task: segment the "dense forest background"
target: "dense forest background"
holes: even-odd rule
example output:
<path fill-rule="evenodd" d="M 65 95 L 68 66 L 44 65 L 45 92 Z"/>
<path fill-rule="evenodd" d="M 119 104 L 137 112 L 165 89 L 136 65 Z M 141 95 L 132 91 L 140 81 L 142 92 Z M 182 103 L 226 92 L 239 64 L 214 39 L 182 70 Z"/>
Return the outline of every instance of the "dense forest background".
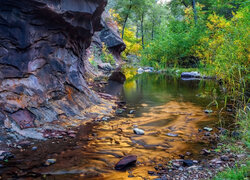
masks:
<path fill-rule="evenodd" d="M 250 77 L 249 74 L 249 26 L 250 19 L 249 8 L 249 1 L 243 0 L 180 0 L 168 1 L 146 0 L 118 0 L 109 2 L 108 8 L 119 27 L 123 39 L 127 46 L 126 50 L 123 54 L 124 60 L 130 55 L 136 55 L 139 59 L 142 66 L 151 66 L 157 69 L 176 68 L 197 68 L 206 75 L 217 76 L 227 88 L 227 93 L 236 99 L 242 99 L 245 105 L 248 100 L 245 96 L 248 82 Z"/>

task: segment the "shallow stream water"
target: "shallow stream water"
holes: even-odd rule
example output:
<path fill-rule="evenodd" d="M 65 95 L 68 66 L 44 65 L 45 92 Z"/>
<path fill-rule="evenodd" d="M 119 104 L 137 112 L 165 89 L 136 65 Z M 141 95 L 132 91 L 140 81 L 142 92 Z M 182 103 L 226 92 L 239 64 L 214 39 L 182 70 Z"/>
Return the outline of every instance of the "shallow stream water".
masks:
<path fill-rule="evenodd" d="M 122 100 L 126 102 L 125 112 L 111 120 L 97 123 L 89 123 L 85 126 L 80 128 L 76 138 L 68 140 L 63 139 L 59 140 L 51 140 L 34 144 L 39 148 L 35 151 L 31 151 L 31 149 L 27 149 L 22 152 L 16 152 L 16 158 L 8 162 L 8 167 L 0 169 L 0 173 L 5 177 L 17 177 L 25 179 L 54 179 L 58 180 L 77 179 L 154 179 L 158 177 L 148 175 L 148 171 L 154 171 L 154 166 L 158 164 L 166 164 L 173 159 L 180 159 L 179 155 L 188 152 L 193 154 L 188 159 L 198 160 L 203 159 L 199 152 L 204 148 L 209 148 L 215 145 L 199 136 L 198 130 L 207 127 L 211 127 L 215 132 L 218 125 L 218 115 L 214 106 L 210 107 L 215 111 L 209 115 L 205 113 L 206 106 L 213 100 L 212 95 L 220 96 L 216 82 L 208 80 L 183 80 L 162 74 L 158 74 L 144 73 L 133 78 L 132 80 L 126 81 L 124 85 L 119 85 L 114 82 L 110 82 L 105 90 L 108 93 L 120 96 Z M 114 166 L 120 159 L 127 155 L 136 155 L 139 159 L 135 166 L 123 171 L 118 171 L 114 170 Z M 43 166 L 44 162 L 50 158 L 57 159 L 56 163 L 47 167 Z M 136 135 L 133 131 L 133 127 L 137 127 L 145 131 L 145 135 Z M 167 133 L 178 135 L 177 137 L 169 137 Z"/>

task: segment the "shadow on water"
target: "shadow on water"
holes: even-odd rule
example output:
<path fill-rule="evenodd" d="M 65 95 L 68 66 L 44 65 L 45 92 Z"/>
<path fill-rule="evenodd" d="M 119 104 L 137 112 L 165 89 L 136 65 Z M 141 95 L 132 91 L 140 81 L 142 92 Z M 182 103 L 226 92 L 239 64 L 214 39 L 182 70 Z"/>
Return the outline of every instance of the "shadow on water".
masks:
<path fill-rule="evenodd" d="M 127 102 L 125 114 L 112 120 L 89 125 L 81 128 L 76 139 L 69 141 L 60 140 L 56 141 L 52 140 L 38 144 L 38 152 L 31 154 L 31 151 L 28 150 L 19 155 L 11 162 L 12 168 L 7 168 L 4 172 L 18 176 L 22 171 L 26 180 L 28 175 L 43 174 L 43 177 L 38 176 L 37 179 L 144 179 L 153 179 L 157 177 L 148 175 L 148 171 L 153 170 L 156 164 L 167 163 L 169 160 L 179 158 L 179 155 L 190 151 L 193 154 L 189 158 L 198 160 L 202 158 L 200 154 L 201 149 L 208 148 L 212 146 L 209 141 L 202 139 L 197 130 L 206 126 L 215 128 L 218 121 L 218 116 L 216 112 L 209 114 L 204 113 L 204 109 L 212 100 L 211 95 L 221 96 L 215 81 L 201 81 L 197 80 L 187 81 L 177 79 L 161 74 L 150 74 L 144 73 L 125 83 L 123 86 L 112 82 L 105 88 L 106 92 L 115 95 L 119 95 L 123 100 Z M 125 171 L 115 171 L 114 167 L 121 157 L 126 155 L 137 155 L 138 159 L 137 165 Z M 51 166 L 47 167 L 42 166 L 43 162 L 49 158 L 53 158 L 57 159 L 57 163 Z M 145 135 L 137 135 L 133 133 L 133 126 L 137 126 L 145 131 Z M 168 136 L 170 132 L 178 137 L 172 137 Z M 132 114 L 127 113 L 132 110 L 136 111 Z"/>

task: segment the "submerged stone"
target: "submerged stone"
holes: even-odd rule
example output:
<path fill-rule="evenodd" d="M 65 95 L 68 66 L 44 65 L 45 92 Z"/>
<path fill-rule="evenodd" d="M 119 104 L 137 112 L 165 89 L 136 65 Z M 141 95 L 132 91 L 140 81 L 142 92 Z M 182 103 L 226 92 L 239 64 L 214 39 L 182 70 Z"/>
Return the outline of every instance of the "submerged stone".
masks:
<path fill-rule="evenodd" d="M 123 158 L 115 165 L 115 169 L 117 170 L 121 170 L 136 163 L 137 159 L 137 156 L 133 155 L 129 155 L 131 156 L 127 156 Z"/>

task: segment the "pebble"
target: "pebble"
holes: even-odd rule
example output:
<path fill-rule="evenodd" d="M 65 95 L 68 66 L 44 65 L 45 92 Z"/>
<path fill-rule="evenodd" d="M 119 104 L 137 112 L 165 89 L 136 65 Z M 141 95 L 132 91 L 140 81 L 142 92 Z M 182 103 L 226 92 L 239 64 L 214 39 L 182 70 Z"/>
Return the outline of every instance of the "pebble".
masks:
<path fill-rule="evenodd" d="M 211 153 L 209 150 L 203 149 L 201 152 L 202 155 L 207 155 Z"/>
<path fill-rule="evenodd" d="M 191 160 L 184 160 L 183 163 L 184 166 L 191 166 L 195 163 Z"/>
<path fill-rule="evenodd" d="M 165 134 L 170 137 L 178 137 L 178 134 L 169 133 Z"/>
<path fill-rule="evenodd" d="M 205 131 L 204 136 L 210 136 L 211 135 L 210 132 L 206 132 Z"/>
<path fill-rule="evenodd" d="M 144 130 L 138 128 L 134 128 L 133 130 L 135 134 L 140 135 L 144 135 L 144 133 L 145 135 Z"/>
<path fill-rule="evenodd" d="M 228 157 L 224 155 L 225 156 L 221 156 L 220 159 L 223 161 L 229 161 L 229 157 Z"/>
<path fill-rule="evenodd" d="M 173 166 L 179 168 L 177 167 L 181 167 L 180 163 L 174 162 L 172 164 Z"/>
<path fill-rule="evenodd" d="M 117 114 L 121 114 L 126 110 L 122 109 L 117 109 L 115 113 Z"/>
<path fill-rule="evenodd" d="M 32 151 L 36 151 L 38 149 L 35 145 L 33 148 L 32 146 Z"/>
<path fill-rule="evenodd" d="M 74 134 L 69 134 L 69 137 L 74 138 L 77 136 Z"/>
<path fill-rule="evenodd" d="M 56 163 L 56 159 L 47 159 L 45 163 L 46 166 L 49 166 Z"/>
<path fill-rule="evenodd" d="M 181 154 L 178 156 L 182 159 L 186 158 L 185 157 L 185 155 Z"/>
<path fill-rule="evenodd" d="M 203 129 L 210 132 L 214 129 L 208 127 L 204 127 Z"/>
<path fill-rule="evenodd" d="M 131 110 L 130 109 L 129 114 L 134 114 L 135 110 Z"/>
<path fill-rule="evenodd" d="M 198 161 L 197 160 L 193 160 L 193 163 L 198 164 Z"/>
<path fill-rule="evenodd" d="M 210 114 L 208 113 L 213 113 L 213 110 L 204 110 L 205 113 Z"/>
<path fill-rule="evenodd" d="M 71 134 L 76 134 L 78 132 L 71 130 L 70 130 L 66 133 Z"/>
<path fill-rule="evenodd" d="M 153 175 L 154 173 L 154 171 L 148 171 L 148 174 Z"/>
<path fill-rule="evenodd" d="M 106 121 L 110 120 L 110 117 L 104 117 L 100 120 L 105 121 Z"/>

